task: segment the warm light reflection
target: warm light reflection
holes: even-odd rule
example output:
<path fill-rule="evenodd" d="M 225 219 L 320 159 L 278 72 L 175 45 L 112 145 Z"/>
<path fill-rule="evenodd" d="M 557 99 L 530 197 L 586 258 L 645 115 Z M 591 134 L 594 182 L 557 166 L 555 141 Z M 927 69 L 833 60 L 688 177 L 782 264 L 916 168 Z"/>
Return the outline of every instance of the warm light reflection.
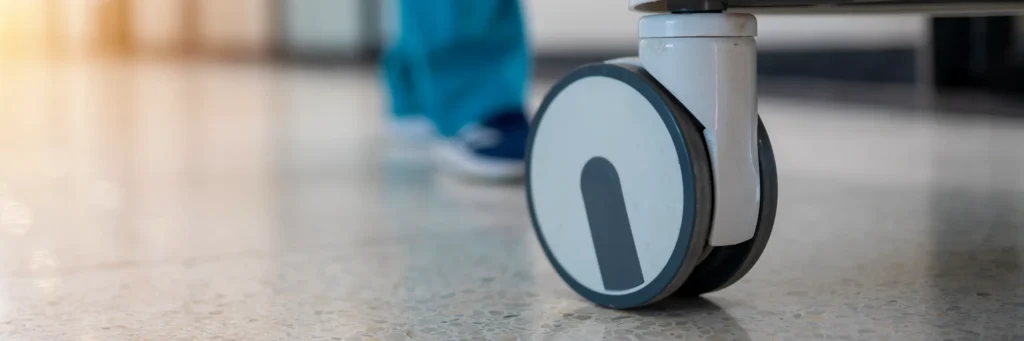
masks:
<path fill-rule="evenodd" d="M 43 275 L 35 279 L 36 287 L 46 292 L 52 291 L 60 282 L 60 278 L 56 275 L 56 270 L 59 266 L 59 261 L 56 256 L 50 250 L 39 250 L 32 253 L 29 263 L 29 268 L 32 272 Z"/>
<path fill-rule="evenodd" d="M 33 222 L 31 210 L 26 205 L 10 200 L 2 200 L 0 203 L 0 228 L 13 235 L 24 235 L 30 228 Z"/>
<path fill-rule="evenodd" d="M 89 15 L 90 7 L 94 6 L 101 1 L 65 1 L 63 5 L 66 9 L 66 21 L 68 29 L 66 33 L 69 39 L 70 50 L 76 52 L 80 52 L 83 48 L 89 37 L 90 19 L 93 19 Z"/>
<path fill-rule="evenodd" d="M 51 251 L 45 250 L 39 250 L 32 253 L 30 261 L 29 268 L 34 271 L 43 271 L 55 269 L 59 266 L 59 262 L 57 258 Z"/>
<path fill-rule="evenodd" d="M 47 10 L 45 1 L 20 0 L 0 0 L 0 53 L 4 54 L 25 55 L 34 55 L 42 53 L 45 48 L 47 32 Z"/>
<path fill-rule="evenodd" d="M 7 186 L 0 183 L 0 230 L 3 230 L 12 235 L 24 235 L 29 229 L 33 223 L 32 211 L 28 206 L 13 199 Z"/>
<path fill-rule="evenodd" d="M 38 288 L 46 292 L 49 292 L 55 289 L 59 284 L 60 280 L 56 277 L 47 277 L 43 278 L 40 278 L 35 281 Z"/>
<path fill-rule="evenodd" d="M 39 174 L 44 177 L 54 179 L 64 178 L 68 175 L 68 171 L 66 161 L 58 160 L 56 155 L 46 154 L 39 168 Z"/>
<path fill-rule="evenodd" d="M 98 180 L 94 182 L 94 198 L 92 202 L 101 209 L 108 210 L 115 210 L 121 206 L 121 196 L 117 185 L 110 181 L 102 180 Z"/>
<path fill-rule="evenodd" d="M 61 48 L 78 55 L 88 51 L 102 33 L 101 26 L 109 24 L 99 21 L 102 16 L 98 14 L 103 6 L 110 2 L 106 0 L 58 0 L 54 1 L 32 0 L 0 0 L 0 57 L 23 57 L 34 58 L 45 56 L 53 43 L 59 43 Z"/>

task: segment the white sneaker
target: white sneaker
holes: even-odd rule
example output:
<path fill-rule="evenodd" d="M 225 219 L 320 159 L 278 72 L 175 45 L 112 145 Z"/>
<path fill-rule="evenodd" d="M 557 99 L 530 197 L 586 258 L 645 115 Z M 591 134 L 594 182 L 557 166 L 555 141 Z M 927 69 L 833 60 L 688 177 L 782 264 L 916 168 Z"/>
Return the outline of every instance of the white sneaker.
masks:
<path fill-rule="evenodd" d="M 497 116 L 482 123 L 469 126 L 463 129 L 454 137 L 442 140 L 435 146 L 434 155 L 439 167 L 444 170 L 473 179 L 489 181 L 519 181 L 525 176 L 525 154 L 526 142 L 529 132 L 529 126 L 523 113 L 514 112 Z"/>
<path fill-rule="evenodd" d="M 418 115 L 408 115 L 404 116 L 391 118 L 387 125 L 387 131 L 390 137 L 394 140 L 413 143 L 420 143 L 432 140 L 436 135 L 436 130 L 432 122 L 424 116 Z"/>

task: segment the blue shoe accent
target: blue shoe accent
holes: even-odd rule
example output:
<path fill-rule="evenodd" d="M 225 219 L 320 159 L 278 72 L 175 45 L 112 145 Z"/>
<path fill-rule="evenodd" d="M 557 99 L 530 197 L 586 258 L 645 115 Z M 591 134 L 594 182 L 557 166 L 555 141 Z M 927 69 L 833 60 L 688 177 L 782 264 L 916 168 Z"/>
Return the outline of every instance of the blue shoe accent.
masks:
<path fill-rule="evenodd" d="M 521 178 L 525 172 L 524 162 L 529 128 L 529 124 L 523 112 L 515 111 L 498 115 L 478 124 L 468 126 L 460 130 L 457 135 L 448 139 L 441 144 L 438 154 L 442 167 L 471 177 L 495 180 L 515 180 Z"/>
<path fill-rule="evenodd" d="M 524 114 L 520 112 L 509 112 L 491 118 L 480 124 L 467 127 L 461 130 L 455 138 L 459 139 L 477 154 L 482 157 L 512 160 L 521 160 L 525 159 L 526 146 L 529 130 L 529 124 Z"/>

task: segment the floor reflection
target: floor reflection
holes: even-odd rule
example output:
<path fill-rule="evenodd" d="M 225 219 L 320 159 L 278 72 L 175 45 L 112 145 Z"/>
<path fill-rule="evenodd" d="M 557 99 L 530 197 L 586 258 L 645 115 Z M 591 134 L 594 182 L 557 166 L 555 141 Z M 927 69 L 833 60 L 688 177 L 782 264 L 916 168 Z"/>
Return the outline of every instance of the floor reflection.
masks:
<path fill-rule="evenodd" d="M 1024 154 L 1014 148 L 1024 143 L 1024 121 L 1005 118 L 937 115 L 926 111 L 905 114 L 898 109 L 761 99 L 761 112 L 773 138 L 781 176 L 779 211 L 774 236 L 760 262 L 743 282 L 699 300 L 674 300 L 645 310 L 617 311 L 598 308 L 571 292 L 546 262 L 531 230 L 521 187 L 469 184 L 437 173 L 421 145 L 405 145 L 382 134 L 378 86 L 367 69 L 300 70 L 260 65 L 133 62 L 78 64 L 0 64 L 0 292 L 0 338 L 40 340 L 177 339 L 442 339 L 635 340 L 698 339 L 863 340 L 1004 339 L 1022 335 L 1024 217 Z"/>
<path fill-rule="evenodd" d="M 982 129 L 988 133 L 967 141 L 957 141 L 954 147 L 964 150 L 969 154 L 934 153 L 934 167 L 938 172 L 929 195 L 931 208 L 932 267 L 928 270 L 931 281 L 930 290 L 935 300 L 930 306 L 933 316 L 931 323 L 938 329 L 948 331 L 941 337 L 949 339 L 1010 339 L 1024 335 L 1024 327 L 1014 322 L 1024 318 L 1024 218 L 1024 190 L 1020 186 L 1024 172 L 1024 158 L 1014 151 L 1013 140 L 1006 136 L 1020 132 L 997 129 L 998 122 L 983 122 L 971 127 L 957 127 L 961 129 Z M 958 184 L 950 179 L 971 178 L 971 185 Z M 989 317 L 1003 314 L 1007 320 Z M 968 325 L 974 328 L 961 328 Z"/>

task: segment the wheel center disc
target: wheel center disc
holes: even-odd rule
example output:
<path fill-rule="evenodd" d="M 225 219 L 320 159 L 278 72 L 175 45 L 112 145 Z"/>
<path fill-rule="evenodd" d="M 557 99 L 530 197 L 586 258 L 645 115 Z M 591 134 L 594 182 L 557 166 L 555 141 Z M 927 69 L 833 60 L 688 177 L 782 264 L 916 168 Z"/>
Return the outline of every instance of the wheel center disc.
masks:
<path fill-rule="evenodd" d="M 666 267 L 678 253 L 680 234 L 686 224 L 684 176 L 674 134 L 664 117 L 644 95 L 628 84 L 610 77 L 592 76 L 579 79 L 564 87 L 549 103 L 533 138 L 529 173 L 531 199 L 538 231 L 556 265 L 586 289 L 605 295 L 626 295 L 643 289 L 667 272 L 675 273 L 679 269 Z"/>

